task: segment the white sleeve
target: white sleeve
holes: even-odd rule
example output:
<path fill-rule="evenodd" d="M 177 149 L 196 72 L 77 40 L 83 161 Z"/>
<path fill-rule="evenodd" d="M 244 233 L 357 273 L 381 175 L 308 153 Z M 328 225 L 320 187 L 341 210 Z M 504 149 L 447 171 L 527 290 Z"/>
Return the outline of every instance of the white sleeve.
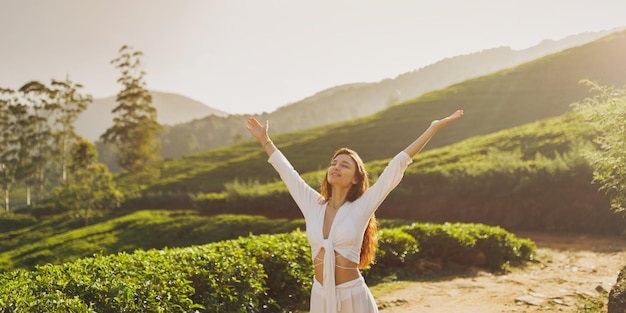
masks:
<path fill-rule="evenodd" d="M 403 177 L 404 172 L 410 163 L 412 163 L 412 159 L 406 152 L 401 151 L 390 161 L 377 180 L 357 201 L 362 202 L 363 208 L 363 212 L 368 219 L 382 203 L 389 194 L 400 182 Z"/>
<path fill-rule="evenodd" d="M 285 183 L 290 194 L 302 212 L 305 218 L 307 217 L 312 208 L 316 207 L 318 204 L 318 200 L 320 196 L 319 192 L 310 187 L 301 177 L 282 153 L 278 149 L 269 157 L 268 162 L 273 165 L 273 166 L 283 181 Z"/>

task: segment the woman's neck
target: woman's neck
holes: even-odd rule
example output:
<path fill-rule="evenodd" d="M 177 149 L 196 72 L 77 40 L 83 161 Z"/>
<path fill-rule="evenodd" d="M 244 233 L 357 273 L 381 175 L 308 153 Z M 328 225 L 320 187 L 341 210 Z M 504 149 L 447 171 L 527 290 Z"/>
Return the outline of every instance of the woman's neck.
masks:
<path fill-rule="evenodd" d="M 348 190 L 337 190 L 333 189 L 332 196 L 328 199 L 328 204 L 331 208 L 336 210 L 337 209 L 343 205 L 347 200 L 347 194 Z"/>

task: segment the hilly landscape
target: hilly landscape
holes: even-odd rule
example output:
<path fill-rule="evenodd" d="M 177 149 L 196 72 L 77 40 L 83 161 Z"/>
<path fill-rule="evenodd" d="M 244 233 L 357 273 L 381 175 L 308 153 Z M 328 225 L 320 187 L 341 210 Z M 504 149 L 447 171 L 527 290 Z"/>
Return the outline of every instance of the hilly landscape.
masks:
<path fill-rule="evenodd" d="M 626 64 L 614 61 L 626 53 L 626 32 L 618 32 L 598 40 L 514 67 L 425 94 L 367 117 L 294 132 L 272 135 L 274 141 L 306 179 L 315 186 L 334 149 L 345 146 L 358 150 L 375 179 L 385 162 L 421 133 L 432 120 L 446 115 L 460 107 L 466 112 L 462 122 L 453 124 L 437 135 L 409 169 L 403 183 L 383 205 L 381 217 L 441 222 L 446 221 L 484 222 L 513 229 L 612 231 L 624 228 L 620 220 L 612 217 L 607 201 L 591 183 L 591 169 L 574 151 L 577 139 L 588 140 L 594 135 L 571 112 L 570 104 L 593 95 L 579 81 L 587 78 L 601 84 L 621 86 L 626 83 Z M 300 218 L 298 212 L 256 141 L 246 141 L 236 145 L 213 149 L 167 161 L 163 164 L 162 178 L 148 186 L 141 197 L 128 199 L 115 212 L 122 215 L 143 210 L 193 210 L 206 217 L 223 213 L 264 215 L 271 218 Z M 25 218 L 4 225 L 33 225 L 37 219 Z M 580 215 L 566 214 L 571 220 L 566 223 L 559 220 L 567 210 L 583 210 Z M 45 229 L 59 228 L 60 234 L 81 224 L 75 221 L 72 227 L 41 226 Z M 58 211 L 46 204 L 49 209 L 31 212 L 41 214 L 52 214 Z M 9 246 L 9 251 L 31 240 L 25 240 Z M 52 238 L 53 234 L 44 232 L 41 238 Z M 505 198 L 493 197 L 505 193 Z"/>
<path fill-rule="evenodd" d="M 272 130 L 276 134 L 359 118 L 373 114 L 391 106 L 415 98 L 426 92 L 440 89 L 453 84 L 515 66 L 531 60 L 575 46 L 587 43 L 622 29 L 613 29 L 605 31 L 581 33 L 558 40 L 546 40 L 530 48 L 519 50 L 514 50 L 508 47 L 500 47 L 444 59 L 433 64 L 377 82 L 361 82 L 328 88 L 297 102 L 283 105 L 274 111 L 262 113 L 260 118 L 272 120 Z M 167 158 L 176 158 L 188 153 L 193 153 L 237 143 L 249 135 L 240 127 L 247 116 L 233 115 L 211 108 L 218 106 L 213 104 L 202 104 L 186 97 L 160 92 L 153 92 L 153 103 L 157 109 L 159 122 L 167 127 L 162 139 L 163 143 L 162 155 Z M 115 97 L 95 99 L 94 103 L 81 115 L 75 125 L 78 134 L 95 142 L 112 121 L 111 110 L 115 105 Z M 115 160 L 101 149 L 101 158 L 111 169 L 116 169 Z"/>
<path fill-rule="evenodd" d="M 305 130 L 283 134 L 271 134 L 275 143 L 287 156 L 299 172 L 304 173 L 324 168 L 335 149 L 346 146 L 358 151 L 365 160 L 379 160 L 389 158 L 402 149 L 426 128 L 433 119 L 445 116 L 457 109 L 465 109 L 463 122 L 452 125 L 429 142 L 427 149 L 437 148 L 469 138 L 484 135 L 571 112 L 570 104 L 592 96 L 588 88 L 579 82 L 585 78 L 603 85 L 623 86 L 626 82 L 626 62 L 617 62 L 626 52 L 626 32 L 619 32 L 582 46 L 572 48 L 508 69 L 440 89 L 366 117 Z M 164 178 L 148 189 L 155 192 L 179 193 L 204 193 L 224 191 L 224 183 L 235 181 L 266 181 L 273 177 L 273 170 L 267 166 L 263 152 L 255 141 L 238 145 L 189 155 L 165 163 L 163 171 Z"/>
<path fill-rule="evenodd" d="M 160 124 L 167 125 L 174 125 L 189 122 L 195 119 L 202 118 L 211 115 L 226 117 L 228 113 L 212 108 L 192 99 L 179 95 L 163 92 L 151 91 L 152 104 L 158 111 L 157 119 Z M 74 124 L 77 133 L 83 137 L 92 141 L 97 141 L 107 128 L 111 126 L 113 121 L 113 116 L 112 111 L 117 105 L 115 100 L 115 96 L 104 98 L 97 98 L 89 105 L 85 111 L 81 113 Z"/>
<path fill-rule="evenodd" d="M 614 29 L 603 32 L 586 33 L 575 35 L 556 41 L 547 40 L 533 47 L 521 50 L 513 50 L 508 47 L 489 49 L 474 53 L 445 59 L 428 66 L 402 74 L 396 77 L 372 83 L 355 83 L 329 88 L 295 103 L 287 104 L 274 111 L 261 114 L 258 118 L 272 120 L 272 130 L 276 134 L 365 117 L 389 107 L 419 96 L 426 92 L 440 89 L 467 79 L 484 75 L 515 66 L 531 60 L 575 46 L 583 44 L 607 35 L 621 29 Z M 164 136 L 163 155 L 169 158 L 175 158 L 190 152 L 198 152 L 239 142 L 243 138 L 247 138 L 248 134 L 240 127 L 247 116 L 232 115 L 224 118 L 213 116 L 172 127 Z"/>
<path fill-rule="evenodd" d="M 275 130 L 273 115 L 289 106 L 259 117 L 270 119 L 272 139 L 309 184 L 318 187 L 333 151 L 346 146 L 359 152 L 374 183 L 387 161 L 418 136 L 435 119 L 446 116 L 458 108 L 466 111 L 462 119 L 441 130 L 408 168 L 401 183 L 387 198 L 377 214 L 381 221 L 380 264 L 365 271 L 368 282 L 377 283 L 401 278 L 446 280 L 445 276 L 458 274 L 454 269 L 479 266 L 487 272 L 504 273 L 512 266 L 536 261 L 534 242 L 512 235 L 536 232 L 619 236 L 626 227 L 626 222 L 609 209 L 609 201 L 592 182 L 592 168 L 580 151 L 589 146 L 596 133 L 570 106 L 594 95 L 580 80 L 621 87 L 626 84 L 626 62 L 618 62 L 626 53 L 626 31 L 622 31 L 508 68 L 445 85 L 412 98 L 388 102 L 385 107 L 365 115 L 295 130 Z M 227 311 L 251 312 L 261 304 L 280 311 L 306 307 L 308 289 L 292 286 L 310 286 L 311 268 L 292 266 L 310 261 L 300 213 L 257 142 L 250 139 L 240 122 L 240 129 L 223 136 L 235 143 L 209 149 L 196 145 L 201 151 L 167 159 L 162 165 L 160 178 L 147 186 L 141 195 L 128 198 L 117 208 L 102 212 L 88 225 L 49 201 L 9 214 L 0 215 L 0 280 L 0 305 L 45 307 L 70 306 L 85 308 L 95 302 L 110 311 L 137 311 L 141 306 L 162 308 L 165 302 L 170 309 L 211 310 L 196 303 L 211 303 Z M 446 268 L 441 274 L 411 272 L 426 256 Z M 353 93 L 369 84 L 354 84 L 318 94 Z M 211 123 L 231 118 L 244 120 L 243 116 L 217 117 L 225 112 L 214 111 Z M 122 174 L 115 179 L 123 187 L 127 182 Z M 384 295 L 392 307 L 398 297 Z M 481 252 L 486 260 L 476 266 Z"/>

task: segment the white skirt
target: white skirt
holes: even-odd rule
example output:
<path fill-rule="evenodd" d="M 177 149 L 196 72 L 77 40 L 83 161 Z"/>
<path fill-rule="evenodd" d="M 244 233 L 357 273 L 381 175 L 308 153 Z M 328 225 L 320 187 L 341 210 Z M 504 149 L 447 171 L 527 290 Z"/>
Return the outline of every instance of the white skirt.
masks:
<path fill-rule="evenodd" d="M 338 313 L 377 313 L 379 312 L 373 296 L 367 286 L 363 277 L 361 277 L 351 281 L 336 285 Z M 314 282 L 312 288 L 310 304 L 310 313 L 325 313 L 324 298 L 324 286 L 314 278 Z"/>

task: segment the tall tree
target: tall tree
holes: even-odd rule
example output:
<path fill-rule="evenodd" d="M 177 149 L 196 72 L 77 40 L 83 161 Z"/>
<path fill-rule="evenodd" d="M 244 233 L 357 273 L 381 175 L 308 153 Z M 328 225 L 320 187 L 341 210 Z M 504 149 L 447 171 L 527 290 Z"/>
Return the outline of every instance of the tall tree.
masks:
<path fill-rule="evenodd" d="M 14 91 L 9 89 L 0 88 L 0 184 L 2 188 L 4 200 L 4 208 L 6 212 L 10 211 L 10 204 L 9 193 L 14 176 L 12 172 L 16 165 L 14 161 L 16 159 L 13 155 L 14 150 L 11 148 L 10 143 L 12 140 L 10 125 L 10 115 L 9 108 L 14 100 Z"/>
<path fill-rule="evenodd" d="M 53 97 L 51 105 L 55 113 L 55 131 L 54 135 L 60 160 L 61 176 L 61 182 L 65 185 L 67 178 L 67 168 L 70 155 L 70 150 L 73 145 L 79 138 L 74 129 L 74 124 L 79 115 L 84 111 L 93 100 L 92 95 L 81 93 L 82 85 L 72 82 L 67 76 L 64 81 L 56 80 L 52 80 L 51 84 Z"/>
<path fill-rule="evenodd" d="M 112 176 L 105 165 L 97 162 L 97 150 L 93 143 L 85 139 L 80 139 L 73 146 L 70 153 L 71 157 L 68 165 L 69 173 L 67 182 L 56 190 L 56 200 L 60 207 L 68 209 L 75 213 L 75 215 L 83 218 L 85 225 L 88 225 L 92 217 L 100 211 L 117 207 L 121 202 L 123 198 L 122 194 L 116 187 Z"/>
<path fill-rule="evenodd" d="M 590 87 L 592 91 L 597 91 L 598 95 L 578 103 L 574 103 L 575 110 L 581 114 L 595 129 L 598 135 L 595 140 L 599 148 L 588 154 L 594 171 L 594 181 L 600 183 L 600 188 L 609 196 L 612 208 L 617 212 L 626 212 L 626 159 L 625 155 L 626 147 L 626 90 L 621 90 L 613 87 L 601 86 L 594 82 L 588 81 L 582 81 Z"/>
<path fill-rule="evenodd" d="M 9 89 L 0 89 L 0 107 L 2 110 L 0 121 L 1 132 L 0 141 L 0 181 L 4 194 L 5 210 L 10 212 L 10 199 L 9 197 L 11 189 L 18 179 L 18 176 L 25 171 L 25 160 L 28 160 L 28 144 L 27 139 L 32 129 L 31 121 L 29 118 L 29 111 L 28 107 L 19 101 L 18 97 L 14 91 Z"/>
<path fill-rule="evenodd" d="M 121 168 L 127 172 L 137 184 L 142 185 L 159 176 L 158 164 L 160 160 L 160 152 L 161 146 L 158 140 L 161 127 L 157 121 L 157 111 L 152 105 L 152 96 L 146 88 L 145 73 L 142 68 L 141 58 L 143 53 L 125 45 L 119 51 L 119 56 L 111 61 L 122 74 L 118 81 L 123 87 L 116 97 L 117 105 L 112 111 L 114 115 L 113 125 L 104 132 L 100 139 L 105 143 L 114 143 L 120 152 L 118 162 Z"/>
<path fill-rule="evenodd" d="M 31 186 L 38 185 L 38 193 L 39 199 L 43 198 L 44 194 L 43 190 L 46 179 L 45 173 L 47 165 L 50 161 L 52 155 L 52 133 L 51 126 L 47 119 L 52 115 L 51 98 L 51 90 L 43 84 L 37 81 L 31 81 L 22 86 L 19 90 L 20 94 L 20 99 L 29 111 L 27 131 L 22 133 L 24 136 L 22 145 L 25 150 L 24 158 L 20 160 L 21 167 L 20 180 L 23 181 L 26 188 L 27 201 L 26 205 L 31 205 Z"/>

